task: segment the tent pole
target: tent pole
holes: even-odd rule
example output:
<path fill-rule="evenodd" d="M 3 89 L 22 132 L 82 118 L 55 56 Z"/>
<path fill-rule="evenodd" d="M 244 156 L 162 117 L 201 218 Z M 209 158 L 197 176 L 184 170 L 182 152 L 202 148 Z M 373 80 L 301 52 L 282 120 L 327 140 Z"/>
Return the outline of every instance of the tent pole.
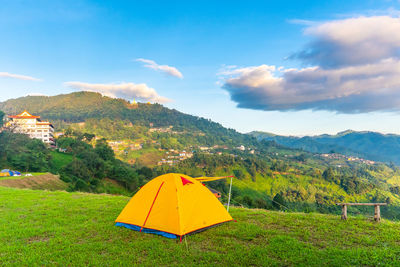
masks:
<path fill-rule="evenodd" d="M 227 211 L 229 212 L 230 201 L 231 197 L 232 182 L 232 179 L 234 178 L 231 177 L 230 185 L 229 192 L 228 200 Z"/>

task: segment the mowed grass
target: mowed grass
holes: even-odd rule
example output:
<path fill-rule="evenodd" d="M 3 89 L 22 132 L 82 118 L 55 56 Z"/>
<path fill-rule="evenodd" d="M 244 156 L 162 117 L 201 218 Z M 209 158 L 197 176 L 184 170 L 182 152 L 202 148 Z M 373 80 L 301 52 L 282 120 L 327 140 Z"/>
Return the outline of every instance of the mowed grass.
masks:
<path fill-rule="evenodd" d="M 339 217 L 319 214 L 287 213 L 245 209 L 232 209 L 231 214 L 238 221 L 225 224 L 188 237 L 182 242 L 154 235 L 141 233 L 114 226 L 114 221 L 129 199 L 128 197 L 80 193 L 54 192 L 0 187 L 0 265 L 27 266 L 41 266 L 45 265 L 68 266 L 84 265 L 101 266 L 119 265 L 123 266 L 142 265 L 179 265 L 183 266 L 198 265 L 256 265 L 303 266 L 394 265 L 400 266 L 400 224 L 388 221 L 377 224 L 365 218 L 351 218 L 347 221 L 341 221 Z"/>
<path fill-rule="evenodd" d="M 25 172 L 20 176 L 2 176 L 1 175 L 0 180 L 15 180 L 28 178 L 34 176 L 40 176 L 45 174 L 47 173 L 41 172 Z M 31 176 L 24 176 L 27 174 L 31 174 Z"/>

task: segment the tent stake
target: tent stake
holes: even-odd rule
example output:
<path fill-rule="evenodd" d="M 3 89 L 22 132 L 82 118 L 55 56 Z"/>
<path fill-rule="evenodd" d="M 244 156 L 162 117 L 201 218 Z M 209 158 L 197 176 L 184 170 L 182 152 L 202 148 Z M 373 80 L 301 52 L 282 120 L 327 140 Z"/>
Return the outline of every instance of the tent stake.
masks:
<path fill-rule="evenodd" d="M 229 192 L 228 200 L 227 211 L 229 212 L 230 201 L 231 197 L 232 182 L 232 179 L 234 178 L 231 177 L 230 185 Z"/>

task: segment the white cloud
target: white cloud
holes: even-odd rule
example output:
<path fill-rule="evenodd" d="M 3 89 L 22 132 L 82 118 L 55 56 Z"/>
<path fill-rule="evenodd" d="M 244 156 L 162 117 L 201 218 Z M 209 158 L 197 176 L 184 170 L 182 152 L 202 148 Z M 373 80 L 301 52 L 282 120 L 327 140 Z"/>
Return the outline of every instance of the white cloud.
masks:
<path fill-rule="evenodd" d="M 64 85 L 74 89 L 85 91 L 97 92 L 109 97 L 118 98 L 123 98 L 129 100 L 138 99 L 138 100 L 162 103 L 170 102 L 170 99 L 160 96 L 154 89 L 149 87 L 145 83 L 139 84 L 130 83 L 110 84 L 94 84 L 75 81 L 71 81 L 69 82 L 65 82 Z"/>
<path fill-rule="evenodd" d="M 220 73 L 224 80 L 223 88 L 229 92 L 231 99 L 237 103 L 239 107 L 266 110 L 301 110 L 306 109 L 335 111 L 345 113 L 356 113 L 378 111 L 400 111 L 400 19 L 382 16 L 380 17 L 363 17 L 327 22 L 306 28 L 305 33 L 313 37 L 307 48 L 291 56 L 311 66 L 298 69 L 286 69 L 268 65 L 264 65 L 233 69 Z"/>
<path fill-rule="evenodd" d="M 10 78 L 22 80 L 37 81 L 41 81 L 43 80 L 33 77 L 24 75 L 14 74 L 6 72 L 0 72 L 0 77 Z"/>
<path fill-rule="evenodd" d="M 155 62 L 155 61 L 147 59 L 140 58 L 135 60 L 139 62 L 145 63 L 144 67 L 150 68 L 155 70 L 160 71 L 168 75 L 173 76 L 178 78 L 183 79 L 183 76 L 181 72 L 176 68 L 171 66 L 165 65 L 160 65 Z"/>
<path fill-rule="evenodd" d="M 287 22 L 293 24 L 304 25 L 308 26 L 315 25 L 316 23 L 316 22 L 308 20 L 300 19 L 289 19 L 291 20 L 287 20 Z"/>
<path fill-rule="evenodd" d="M 371 17 L 362 17 L 331 21 L 309 27 L 305 29 L 304 33 L 314 38 L 305 48 L 299 52 L 292 55 L 292 58 L 296 58 L 301 60 L 306 63 L 319 65 L 325 67 L 334 67 L 350 65 L 373 63 L 382 59 L 393 57 L 399 58 L 400 38 L 400 18 L 385 16 L 375 16 Z"/>

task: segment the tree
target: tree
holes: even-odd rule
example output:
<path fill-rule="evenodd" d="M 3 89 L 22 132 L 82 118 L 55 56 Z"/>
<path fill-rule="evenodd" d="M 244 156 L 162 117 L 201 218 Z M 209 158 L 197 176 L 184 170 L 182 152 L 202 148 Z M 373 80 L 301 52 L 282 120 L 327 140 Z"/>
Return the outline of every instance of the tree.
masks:
<path fill-rule="evenodd" d="M 256 207 L 257 208 L 264 209 L 268 209 L 268 205 L 267 201 L 263 198 L 259 197 L 260 198 L 256 198 L 255 203 L 254 203 Z"/>
<path fill-rule="evenodd" d="M 84 139 L 88 142 L 91 142 L 92 140 L 95 136 L 94 134 L 86 133 L 83 134 Z"/>
<path fill-rule="evenodd" d="M 138 170 L 139 175 L 143 175 L 144 178 L 149 179 L 153 178 L 153 172 L 151 168 L 147 167 L 142 167 L 142 168 Z"/>
<path fill-rule="evenodd" d="M 307 158 L 307 155 L 304 153 L 301 154 L 295 157 L 295 159 L 301 162 L 306 162 Z"/>
<path fill-rule="evenodd" d="M 240 169 L 235 169 L 237 170 L 233 170 L 233 172 L 236 178 L 240 179 L 244 179 L 245 177 L 245 173 Z"/>
<path fill-rule="evenodd" d="M 335 180 L 335 174 L 332 168 L 330 167 L 328 168 L 323 172 L 322 176 L 326 181 L 330 181 L 330 182 Z"/>
<path fill-rule="evenodd" d="M 286 202 L 283 197 L 280 193 L 277 193 L 274 197 L 272 201 L 272 204 L 276 209 L 281 210 L 285 209 L 286 203 Z"/>
<path fill-rule="evenodd" d="M 3 113 L 0 109 L 0 127 L 2 127 L 3 123 L 4 111 Z"/>
<path fill-rule="evenodd" d="M 110 146 L 108 146 L 108 145 L 104 139 L 102 139 L 96 142 L 95 152 L 104 160 L 113 160 L 114 158 L 114 152 Z"/>
<path fill-rule="evenodd" d="M 31 139 L 27 136 L 23 134 L 18 134 L 12 133 L 8 131 L 4 131 L 0 133 L 0 168 L 5 167 L 14 168 L 21 171 L 49 171 L 49 163 L 50 157 L 49 152 L 43 142 L 37 139 Z"/>
<path fill-rule="evenodd" d="M 246 195 L 243 197 L 243 204 L 244 204 L 248 207 L 253 207 L 253 200 L 250 196 Z"/>

